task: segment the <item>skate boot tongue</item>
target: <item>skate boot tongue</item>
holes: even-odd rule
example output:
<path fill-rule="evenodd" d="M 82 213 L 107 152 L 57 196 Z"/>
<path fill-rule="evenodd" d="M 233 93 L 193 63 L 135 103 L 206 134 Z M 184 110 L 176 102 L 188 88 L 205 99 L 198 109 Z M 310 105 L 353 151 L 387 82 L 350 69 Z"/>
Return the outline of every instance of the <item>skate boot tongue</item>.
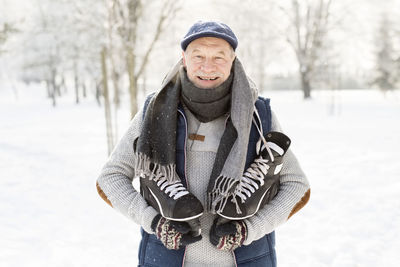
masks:
<path fill-rule="evenodd" d="M 267 142 L 267 144 L 271 150 L 275 152 L 280 156 L 282 156 L 284 153 L 284 149 L 280 147 L 275 143 L 271 142 Z"/>
<path fill-rule="evenodd" d="M 275 157 L 281 158 L 285 154 L 288 149 L 290 145 L 290 140 L 285 134 L 278 132 L 269 132 L 265 137 L 261 136 L 259 142 L 258 140 L 256 150 L 258 153 L 256 154 L 261 154 L 263 158 L 268 159 L 272 162 L 276 161 L 275 160 Z"/>

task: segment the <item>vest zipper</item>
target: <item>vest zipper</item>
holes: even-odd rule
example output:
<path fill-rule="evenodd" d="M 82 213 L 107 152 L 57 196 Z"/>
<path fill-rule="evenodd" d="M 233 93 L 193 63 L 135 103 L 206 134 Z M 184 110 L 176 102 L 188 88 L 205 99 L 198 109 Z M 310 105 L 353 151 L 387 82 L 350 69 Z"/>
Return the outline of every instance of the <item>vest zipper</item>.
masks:
<path fill-rule="evenodd" d="M 183 112 L 178 109 L 178 111 L 182 116 L 184 119 L 185 125 L 185 129 L 184 148 L 184 174 L 186 182 L 186 186 L 189 191 L 189 184 L 186 173 L 186 143 L 188 132 L 187 120 Z M 234 259 L 235 267 L 238 267 L 236 257 L 233 251 L 232 250 L 232 254 Z M 187 249 L 185 246 L 184 256 L 183 257 L 182 263 L 182 267 L 184 267 L 184 263 Z M 225 126 L 230 116 L 231 115 L 228 115 L 225 121 Z"/>

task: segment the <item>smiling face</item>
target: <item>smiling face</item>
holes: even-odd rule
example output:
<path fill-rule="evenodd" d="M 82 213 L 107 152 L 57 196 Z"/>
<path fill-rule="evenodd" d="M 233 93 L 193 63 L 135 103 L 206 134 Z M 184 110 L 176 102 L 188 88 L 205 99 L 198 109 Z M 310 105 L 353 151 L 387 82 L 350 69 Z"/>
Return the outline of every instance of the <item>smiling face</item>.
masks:
<path fill-rule="evenodd" d="M 191 82 L 199 88 L 208 89 L 215 88 L 228 79 L 235 56 L 233 49 L 225 40 L 219 38 L 209 37 L 204 37 L 193 40 L 187 47 L 186 51 L 182 52 L 183 59 L 183 63 L 186 68 L 188 77 Z"/>

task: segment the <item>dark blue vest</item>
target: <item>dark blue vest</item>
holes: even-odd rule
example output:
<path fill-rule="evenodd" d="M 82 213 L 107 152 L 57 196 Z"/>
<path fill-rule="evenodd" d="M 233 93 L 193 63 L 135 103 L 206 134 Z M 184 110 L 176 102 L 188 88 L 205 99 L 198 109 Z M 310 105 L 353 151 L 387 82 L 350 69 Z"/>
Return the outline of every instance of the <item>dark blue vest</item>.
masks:
<path fill-rule="evenodd" d="M 155 235 L 149 234 L 141 228 L 142 239 L 139 248 L 139 262 L 138 266 L 143 267 L 174 267 L 183 266 L 185 251 L 184 247 L 179 250 L 169 250 L 165 248 L 161 242 L 157 239 Z M 275 234 L 276 233 L 272 232 L 246 246 L 241 246 L 234 251 L 235 260 L 238 267 L 276 267 Z M 186 186 L 185 167 L 185 143 L 187 131 L 187 124 L 185 115 L 181 105 L 178 109 L 177 132 L 177 143 L 176 156 L 177 172 Z M 261 118 L 264 133 L 270 131 L 271 127 L 271 117 L 270 100 L 265 98 L 259 97 L 255 104 Z M 256 156 L 255 145 L 259 138 L 259 134 L 254 124 L 252 124 L 249 140 L 245 169 L 247 169 Z M 144 113 L 151 97 L 150 95 L 146 100 L 144 107 Z"/>

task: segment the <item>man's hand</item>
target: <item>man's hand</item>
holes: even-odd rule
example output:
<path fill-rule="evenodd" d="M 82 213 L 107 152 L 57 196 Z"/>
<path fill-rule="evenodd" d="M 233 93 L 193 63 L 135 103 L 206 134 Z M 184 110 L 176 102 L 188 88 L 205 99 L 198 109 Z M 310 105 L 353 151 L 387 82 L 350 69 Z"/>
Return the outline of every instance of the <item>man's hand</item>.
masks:
<path fill-rule="evenodd" d="M 210 242 L 220 250 L 228 251 L 232 251 L 241 246 L 245 240 L 247 236 L 247 227 L 243 220 L 234 221 L 230 221 L 220 224 L 219 218 L 216 218 L 211 228 L 210 233 Z"/>
<path fill-rule="evenodd" d="M 182 247 L 196 242 L 202 239 L 202 235 L 193 236 L 191 230 L 192 230 L 190 226 L 187 222 L 181 222 L 169 220 L 165 218 L 159 214 L 153 219 L 151 227 L 155 233 L 157 237 L 163 244 L 167 249 L 177 250 Z"/>

